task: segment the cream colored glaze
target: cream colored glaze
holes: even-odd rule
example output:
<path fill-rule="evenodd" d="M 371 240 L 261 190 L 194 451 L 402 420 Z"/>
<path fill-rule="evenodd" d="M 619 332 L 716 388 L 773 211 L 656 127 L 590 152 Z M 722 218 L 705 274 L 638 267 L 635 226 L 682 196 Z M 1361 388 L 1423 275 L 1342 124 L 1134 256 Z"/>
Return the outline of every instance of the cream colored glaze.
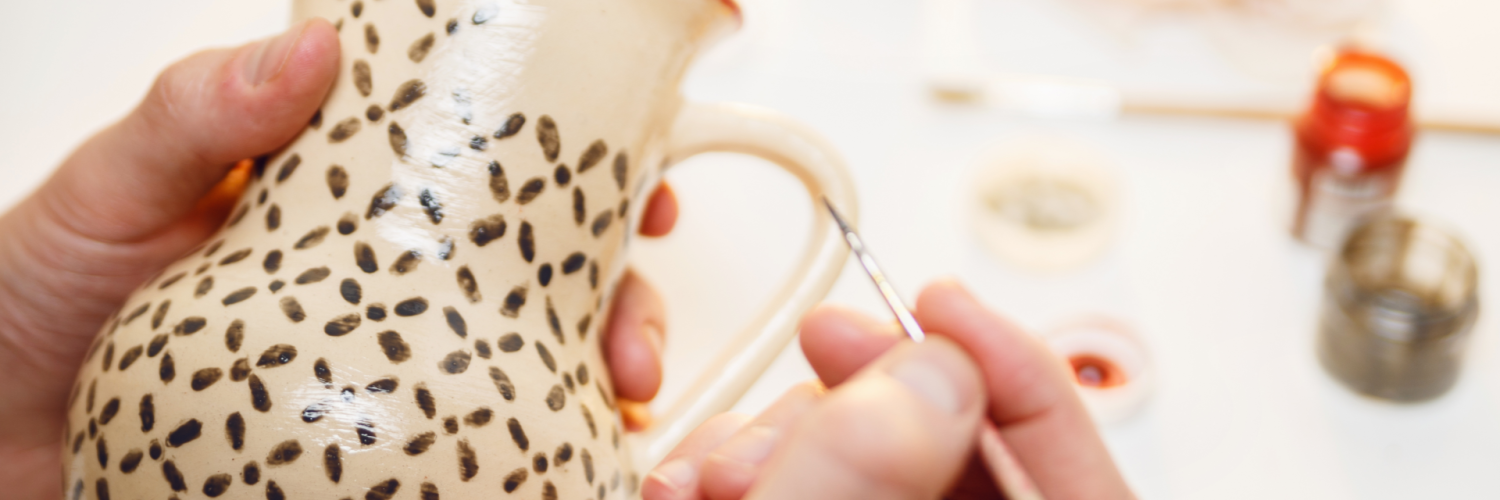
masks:
<path fill-rule="evenodd" d="M 164 466 L 169 460 L 183 478 L 179 498 L 219 493 L 237 498 L 344 498 L 423 498 L 428 490 L 450 499 L 505 495 L 505 483 L 527 471 L 510 495 L 523 498 L 635 497 L 639 469 L 617 415 L 598 340 L 602 319 L 644 200 L 666 164 L 706 150 L 741 151 L 774 160 L 804 180 L 813 196 L 828 196 L 854 216 L 852 185 L 835 153 L 811 132 L 765 111 L 729 106 L 684 106 L 676 87 L 692 56 L 710 35 L 733 25 L 736 13 L 723 3 L 704 0 L 624 0 L 616 2 L 437 0 L 430 18 L 414 0 L 369 0 L 356 19 L 349 0 L 299 0 L 296 18 L 322 17 L 339 22 L 343 54 L 340 74 L 316 124 L 266 164 L 225 229 L 137 292 L 104 330 L 84 365 L 70 411 L 64 461 L 66 497 L 165 498 L 175 495 Z M 791 337 L 797 317 L 827 292 L 846 254 L 821 216 L 805 258 L 777 304 L 726 349 L 726 355 L 642 446 L 651 461 L 698 422 L 733 403 Z M 474 223 L 496 214 L 506 222 L 504 235 L 480 247 L 470 235 Z M 544 114 L 556 123 L 562 153 L 549 162 L 537 134 Z M 426 94 L 400 110 L 389 109 L 402 83 L 421 80 Z M 393 207 L 367 217 L 374 196 L 391 183 L 403 192 Z M 411 356 L 394 360 L 378 340 L 387 330 L 399 333 Z M 302 452 L 294 461 L 273 466 L 273 447 L 295 439 Z M 393 313 L 397 303 L 415 296 L 427 300 L 427 311 L 407 318 Z M 177 447 L 168 446 L 169 434 L 196 419 L 200 436 Z M 257 363 L 278 344 L 294 346 L 297 354 L 283 365 Z M 490 161 L 501 164 L 510 189 L 504 202 L 492 190 Z M 535 259 L 524 260 L 519 242 L 523 220 L 535 228 Z M 597 139 L 609 150 L 592 168 L 579 173 L 580 158 Z M 324 326 L 351 313 L 363 317 L 352 331 L 335 337 Z M 358 244 L 369 244 L 379 265 L 370 273 L 355 264 Z M 524 113 L 525 125 L 512 137 L 493 136 L 512 113 Z M 334 164 L 347 172 L 348 190 L 335 198 L 329 177 Z M 506 295 L 525 288 L 526 302 L 513 316 L 502 313 Z M 357 63 L 371 67 L 370 93 L 365 97 L 352 76 Z M 522 185 L 539 177 L 546 186 L 534 200 L 520 204 Z M 356 306 L 340 293 L 343 279 L 357 280 L 363 292 Z M 191 388 L 195 373 L 217 369 L 222 376 L 201 390 Z M 505 399 L 490 369 L 501 369 L 514 387 L 514 400 Z M 392 265 L 408 250 L 420 253 L 414 268 L 399 274 Z M 439 202 L 443 218 L 435 224 L 420 199 L 424 191 Z M 411 56 L 411 47 L 430 33 L 435 41 L 419 63 Z M 502 352 L 499 340 L 516 332 L 526 343 L 516 352 Z M 329 268 L 326 279 L 299 285 L 296 277 L 319 267 Z M 294 297 L 306 317 L 299 323 L 283 312 L 285 299 Z M 152 397 L 154 425 L 144 431 L 140 401 Z M 575 251 L 587 257 L 578 271 L 564 274 L 562 264 Z M 243 344 L 233 351 L 227 340 L 233 323 L 243 323 Z M 507 427 L 514 417 L 529 441 L 525 452 Z M 338 142 L 331 135 L 351 118 L 359 130 Z M 404 154 L 391 145 L 393 123 L 406 133 Z M 429 416 L 418 403 L 418 388 L 431 392 L 434 410 Z M 449 307 L 464 320 L 466 336 L 459 336 L 444 310 Z M 398 381 L 393 392 L 372 391 L 367 386 L 384 378 Z M 254 405 L 252 383 L 263 384 L 270 405 Z M 465 420 L 483 407 L 494 413 L 486 425 Z M 172 332 L 189 318 L 203 318 L 201 330 Z M 314 371 L 317 360 L 326 360 L 332 379 L 325 384 Z M 237 449 L 229 428 L 238 414 L 244 435 Z M 321 242 L 297 249 L 297 242 L 325 227 Z M 285 254 L 277 270 L 262 265 L 273 249 Z M 584 196 L 584 221 L 575 220 L 575 188 Z M 339 221 L 353 214 L 358 230 L 341 235 Z M 623 150 L 627 167 L 618 185 L 613 164 Z M 390 317 L 376 322 L 366 311 L 383 303 Z M 473 274 L 478 296 L 465 293 L 463 270 Z M 243 302 L 224 304 L 233 291 L 255 289 Z M 542 285 L 538 270 L 546 263 L 555 269 L 549 284 Z M 553 177 L 559 163 L 571 172 L 565 187 Z M 131 473 L 121 466 L 135 451 L 144 455 Z M 381 41 L 372 51 L 365 40 L 371 24 Z M 161 376 L 165 357 L 172 356 L 175 378 Z M 424 433 L 432 433 L 431 446 L 413 455 Z M 572 460 L 557 462 L 563 443 L 572 446 Z M 254 461 L 260 479 L 251 484 L 244 471 Z M 556 372 L 544 364 L 538 345 L 555 359 Z M 372 103 L 384 109 L 378 120 L 365 117 Z M 598 235 L 591 229 L 602 216 L 612 220 Z M 152 320 L 165 301 L 172 303 L 155 327 Z M 160 353 L 150 354 L 150 343 L 166 335 Z M 273 207 L 281 213 L 278 227 L 267 222 Z M 164 449 L 159 460 L 148 453 L 154 441 Z M 221 261 L 245 249 L 250 254 L 237 262 Z M 124 358 L 138 347 L 143 351 L 124 369 Z M 559 408 L 547 401 L 556 392 L 565 396 Z M 486 139 L 483 150 L 469 147 L 476 136 Z M 539 453 L 546 457 L 545 473 L 534 466 Z M 118 408 L 109 423 L 100 423 L 109 407 Z M 463 371 L 448 361 L 468 356 Z M 301 162 L 281 178 L 293 156 Z M 561 329 L 550 327 L 549 308 Z"/>

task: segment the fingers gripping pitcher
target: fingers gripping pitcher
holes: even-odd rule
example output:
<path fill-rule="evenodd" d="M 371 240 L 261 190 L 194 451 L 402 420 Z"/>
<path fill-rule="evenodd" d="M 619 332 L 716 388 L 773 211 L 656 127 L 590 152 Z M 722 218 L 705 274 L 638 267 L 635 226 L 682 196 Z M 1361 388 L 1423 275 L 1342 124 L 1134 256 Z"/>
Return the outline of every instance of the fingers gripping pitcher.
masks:
<path fill-rule="evenodd" d="M 70 404 L 63 461 L 66 498 L 462 499 L 471 498 L 635 498 L 641 471 L 697 423 L 736 400 L 790 338 L 797 318 L 827 291 L 847 254 L 823 215 L 817 216 L 805 256 L 773 305 L 748 330 L 730 340 L 719 362 L 647 435 L 625 434 L 600 347 L 601 327 L 633 230 L 664 166 L 702 151 L 738 151 L 769 159 L 801 178 L 811 193 L 853 211 L 852 186 L 835 153 L 813 134 L 776 114 L 741 106 L 684 103 L 677 86 L 704 39 L 737 22 L 736 6 L 725 0 L 297 0 L 296 19 L 324 18 L 338 26 L 343 53 L 335 86 L 305 132 L 279 153 L 258 160 L 244 197 L 216 236 L 139 289 L 104 327 L 82 366 Z"/>

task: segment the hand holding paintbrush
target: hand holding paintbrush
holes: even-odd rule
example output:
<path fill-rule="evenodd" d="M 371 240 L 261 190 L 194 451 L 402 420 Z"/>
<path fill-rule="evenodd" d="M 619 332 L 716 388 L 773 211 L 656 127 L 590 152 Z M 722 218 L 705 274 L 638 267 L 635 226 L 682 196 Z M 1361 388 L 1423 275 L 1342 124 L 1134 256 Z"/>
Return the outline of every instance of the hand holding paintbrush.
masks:
<path fill-rule="evenodd" d="M 1132 498 L 1073 390 L 1066 366 L 1029 335 L 987 310 L 959 285 L 941 281 L 924 289 L 909 316 L 910 324 L 933 333 L 922 343 L 908 342 L 903 328 L 849 311 L 826 306 L 808 315 L 801 323 L 802 350 L 821 380 L 797 386 L 757 417 L 728 414 L 714 418 L 692 433 L 644 480 L 642 493 L 646 500 L 731 499 L 928 498 L 996 498 L 1101 499 Z"/>

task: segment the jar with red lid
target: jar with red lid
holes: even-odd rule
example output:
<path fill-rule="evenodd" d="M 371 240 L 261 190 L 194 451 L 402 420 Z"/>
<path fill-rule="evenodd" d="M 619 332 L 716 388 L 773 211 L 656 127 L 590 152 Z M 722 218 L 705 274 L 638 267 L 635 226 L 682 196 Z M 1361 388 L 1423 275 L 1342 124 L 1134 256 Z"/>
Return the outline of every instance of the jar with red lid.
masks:
<path fill-rule="evenodd" d="M 1410 116 L 1411 79 L 1398 63 L 1377 54 L 1356 50 L 1344 50 L 1335 55 L 1323 69 L 1309 109 L 1295 121 L 1295 148 L 1292 167 L 1298 198 L 1292 230 L 1295 236 L 1308 244 L 1325 249 L 1337 248 L 1351 227 L 1363 218 L 1388 209 L 1394 201 L 1414 135 L 1414 129 Z"/>

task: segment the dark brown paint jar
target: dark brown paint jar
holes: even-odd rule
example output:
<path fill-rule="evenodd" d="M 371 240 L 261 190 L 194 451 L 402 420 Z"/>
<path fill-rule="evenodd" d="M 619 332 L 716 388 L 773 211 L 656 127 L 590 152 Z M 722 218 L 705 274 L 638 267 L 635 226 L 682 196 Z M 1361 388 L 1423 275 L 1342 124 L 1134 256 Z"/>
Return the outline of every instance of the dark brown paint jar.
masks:
<path fill-rule="evenodd" d="M 1477 267 L 1471 254 L 1457 237 L 1428 223 L 1403 216 L 1388 215 L 1371 219 L 1355 228 L 1332 261 L 1327 279 L 1318 345 L 1319 358 L 1327 371 L 1350 389 L 1369 396 L 1403 402 L 1416 402 L 1435 398 L 1447 392 L 1457 380 L 1464 351 L 1478 312 Z"/>

